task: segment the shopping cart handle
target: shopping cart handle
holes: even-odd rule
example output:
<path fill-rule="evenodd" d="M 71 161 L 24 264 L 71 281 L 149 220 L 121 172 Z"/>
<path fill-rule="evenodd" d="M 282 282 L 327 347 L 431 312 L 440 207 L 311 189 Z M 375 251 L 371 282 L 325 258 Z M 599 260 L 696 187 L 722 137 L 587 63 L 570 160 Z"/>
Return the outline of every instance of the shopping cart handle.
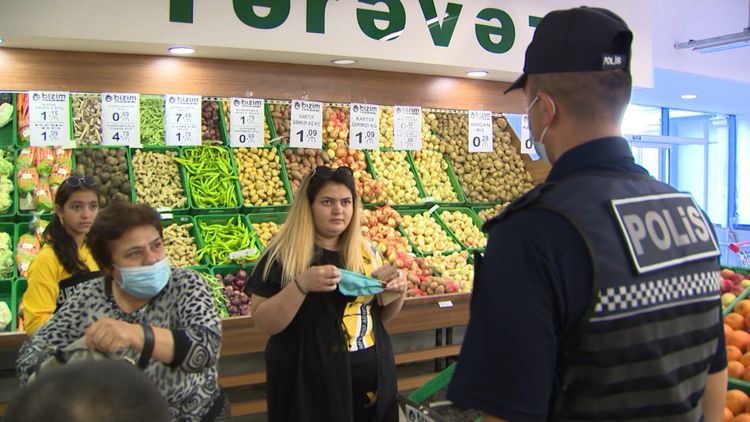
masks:
<path fill-rule="evenodd" d="M 750 244 L 750 240 L 741 242 L 733 243 L 729 243 L 728 248 L 733 252 L 738 253 L 742 246 Z"/>

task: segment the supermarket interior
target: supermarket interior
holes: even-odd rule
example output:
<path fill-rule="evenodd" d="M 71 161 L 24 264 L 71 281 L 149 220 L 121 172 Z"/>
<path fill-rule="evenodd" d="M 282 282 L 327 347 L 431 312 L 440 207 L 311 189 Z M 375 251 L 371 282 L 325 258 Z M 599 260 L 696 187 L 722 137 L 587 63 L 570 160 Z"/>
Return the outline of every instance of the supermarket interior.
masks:
<path fill-rule="evenodd" d="M 401 411 L 409 413 L 445 385 L 459 354 L 469 318 L 475 254 L 483 254 L 488 238 L 481 225 L 546 178 L 551 168 L 534 150 L 523 89 L 503 93 L 523 72 L 525 52 L 542 17 L 552 10 L 581 6 L 577 0 L 436 0 L 282 1 L 136 0 L 125 2 L 34 0 L 0 0 L 0 323 L 0 415 L 19 389 L 16 362 L 29 328 L 38 329 L 23 306 L 30 266 L 44 245 L 44 231 L 56 212 L 55 194 L 70 178 L 97 185 L 100 213 L 117 200 L 149 204 L 161 214 L 165 251 L 172 268 L 190 268 L 200 275 L 222 320 L 218 383 L 228 397 L 232 421 L 267 421 L 265 352 L 269 336 L 256 327 L 244 287 L 262 252 L 284 224 L 298 190 L 317 166 L 349 166 L 362 204 L 361 231 L 385 260 L 407 274 L 406 298 L 399 314 L 384 324 L 392 341 Z M 722 268 L 732 268 L 721 296 L 725 315 L 750 313 L 750 230 L 750 146 L 750 6 L 748 0 L 697 1 L 665 0 L 593 0 L 585 3 L 615 11 L 634 33 L 630 66 L 634 86 L 621 128 L 636 161 L 656 179 L 690 195 L 714 225 Z M 750 374 L 738 356 L 729 356 L 730 387 L 750 393 Z M 452 420 L 420 410 L 419 420 Z M 750 335 L 739 350 L 750 352 Z"/>

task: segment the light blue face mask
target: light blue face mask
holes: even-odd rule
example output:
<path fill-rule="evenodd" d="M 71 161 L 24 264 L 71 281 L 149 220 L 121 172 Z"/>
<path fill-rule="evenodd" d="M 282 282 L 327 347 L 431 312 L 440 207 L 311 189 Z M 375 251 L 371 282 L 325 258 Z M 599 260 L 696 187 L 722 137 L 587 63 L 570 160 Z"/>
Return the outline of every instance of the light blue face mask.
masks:
<path fill-rule="evenodd" d="M 158 294 L 166 285 L 171 275 L 171 270 L 167 257 L 151 265 L 145 266 L 116 268 L 119 270 L 121 279 L 121 288 L 131 295 L 140 299 L 150 299 Z"/>
<path fill-rule="evenodd" d="M 545 145 L 543 143 L 544 138 L 550 126 L 545 126 L 538 141 L 530 131 L 530 138 L 534 146 L 536 152 L 542 160 L 548 164 L 552 164 L 547 154 Z M 540 97 L 537 95 L 534 99 L 529 105 L 526 110 L 527 116 L 531 109 L 538 101 Z M 553 114 L 556 114 L 556 109 L 555 104 L 556 103 L 552 102 Z"/>
<path fill-rule="evenodd" d="M 343 269 L 339 269 L 341 277 L 338 287 L 341 293 L 346 296 L 362 296 L 375 295 L 381 293 L 383 290 L 383 286 L 381 282 L 375 279 L 365 276 L 361 274 L 349 271 Z"/>

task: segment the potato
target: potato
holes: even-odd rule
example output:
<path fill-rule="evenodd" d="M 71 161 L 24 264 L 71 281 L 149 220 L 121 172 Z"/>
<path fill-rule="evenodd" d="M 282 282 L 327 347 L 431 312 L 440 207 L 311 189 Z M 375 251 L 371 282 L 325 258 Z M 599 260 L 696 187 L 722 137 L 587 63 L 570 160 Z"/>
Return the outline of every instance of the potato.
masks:
<path fill-rule="evenodd" d="M 245 206 L 260 206 L 283 205 L 288 203 L 286 192 L 281 176 L 281 162 L 276 148 L 234 148 L 233 152 L 237 163 L 240 183 Z"/>
<path fill-rule="evenodd" d="M 477 213 L 482 220 L 482 221 L 486 221 L 495 216 L 501 213 L 511 202 L 507 202 L 503 204 L 496 204 L 494 207 L 483 210 Z"/>
<path fill-rule="evenodd" d="M 114 200 L 121 200 L 130 201 L 130 190 L 126 193 L 122 192 L 122 188 L 126 181 L 129 188 L 129 178 L 127 170 L 128 165 L 127 161 L 125 148 L 79 148 L 74 151 L 76 166 L 74 173 L 78 176 L 93 176 L 99 189 L 99 204 L 101 208 L 105 207 Z M 112 180 L 117 175 L 119 179 L 117 185 L 113 184 Z M 125 167 L 125 171 L 120 170 Z"/>

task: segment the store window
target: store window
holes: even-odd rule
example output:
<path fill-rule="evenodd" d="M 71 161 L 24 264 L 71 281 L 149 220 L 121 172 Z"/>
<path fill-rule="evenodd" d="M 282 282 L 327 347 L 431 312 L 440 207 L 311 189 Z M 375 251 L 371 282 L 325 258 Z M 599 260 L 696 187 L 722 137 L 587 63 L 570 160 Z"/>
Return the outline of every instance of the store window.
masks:
<path fill-rule="evenodd" d="M 658 107 L 644 106 L 631 104 L 627 107 L 622 124 L 622 133 L 628 135 L 649 135 L 658 136 L 662 135 L 661 130 L 662 123 L 661 119 L 662 115 L 662 109 Z"/>
<path fill-rule="evenodd" d="M 736 115 L 737 138 L 736 147 L 736 218 L 735 225 L 750 226 L 750 114 Z"/>
<path fill-rule="evenodd" d="M 728 189 L 728 120 L 726 115 L 718 115 L 682 110 L 669 110 L 669 128 L 671 136 L 689 140 L 673 144 L 671 162 L 673 168 L 669 182 L 679 190 L 690 192 L 699 204 L 707 213 L 714 224 L 727 227 Z"/>

